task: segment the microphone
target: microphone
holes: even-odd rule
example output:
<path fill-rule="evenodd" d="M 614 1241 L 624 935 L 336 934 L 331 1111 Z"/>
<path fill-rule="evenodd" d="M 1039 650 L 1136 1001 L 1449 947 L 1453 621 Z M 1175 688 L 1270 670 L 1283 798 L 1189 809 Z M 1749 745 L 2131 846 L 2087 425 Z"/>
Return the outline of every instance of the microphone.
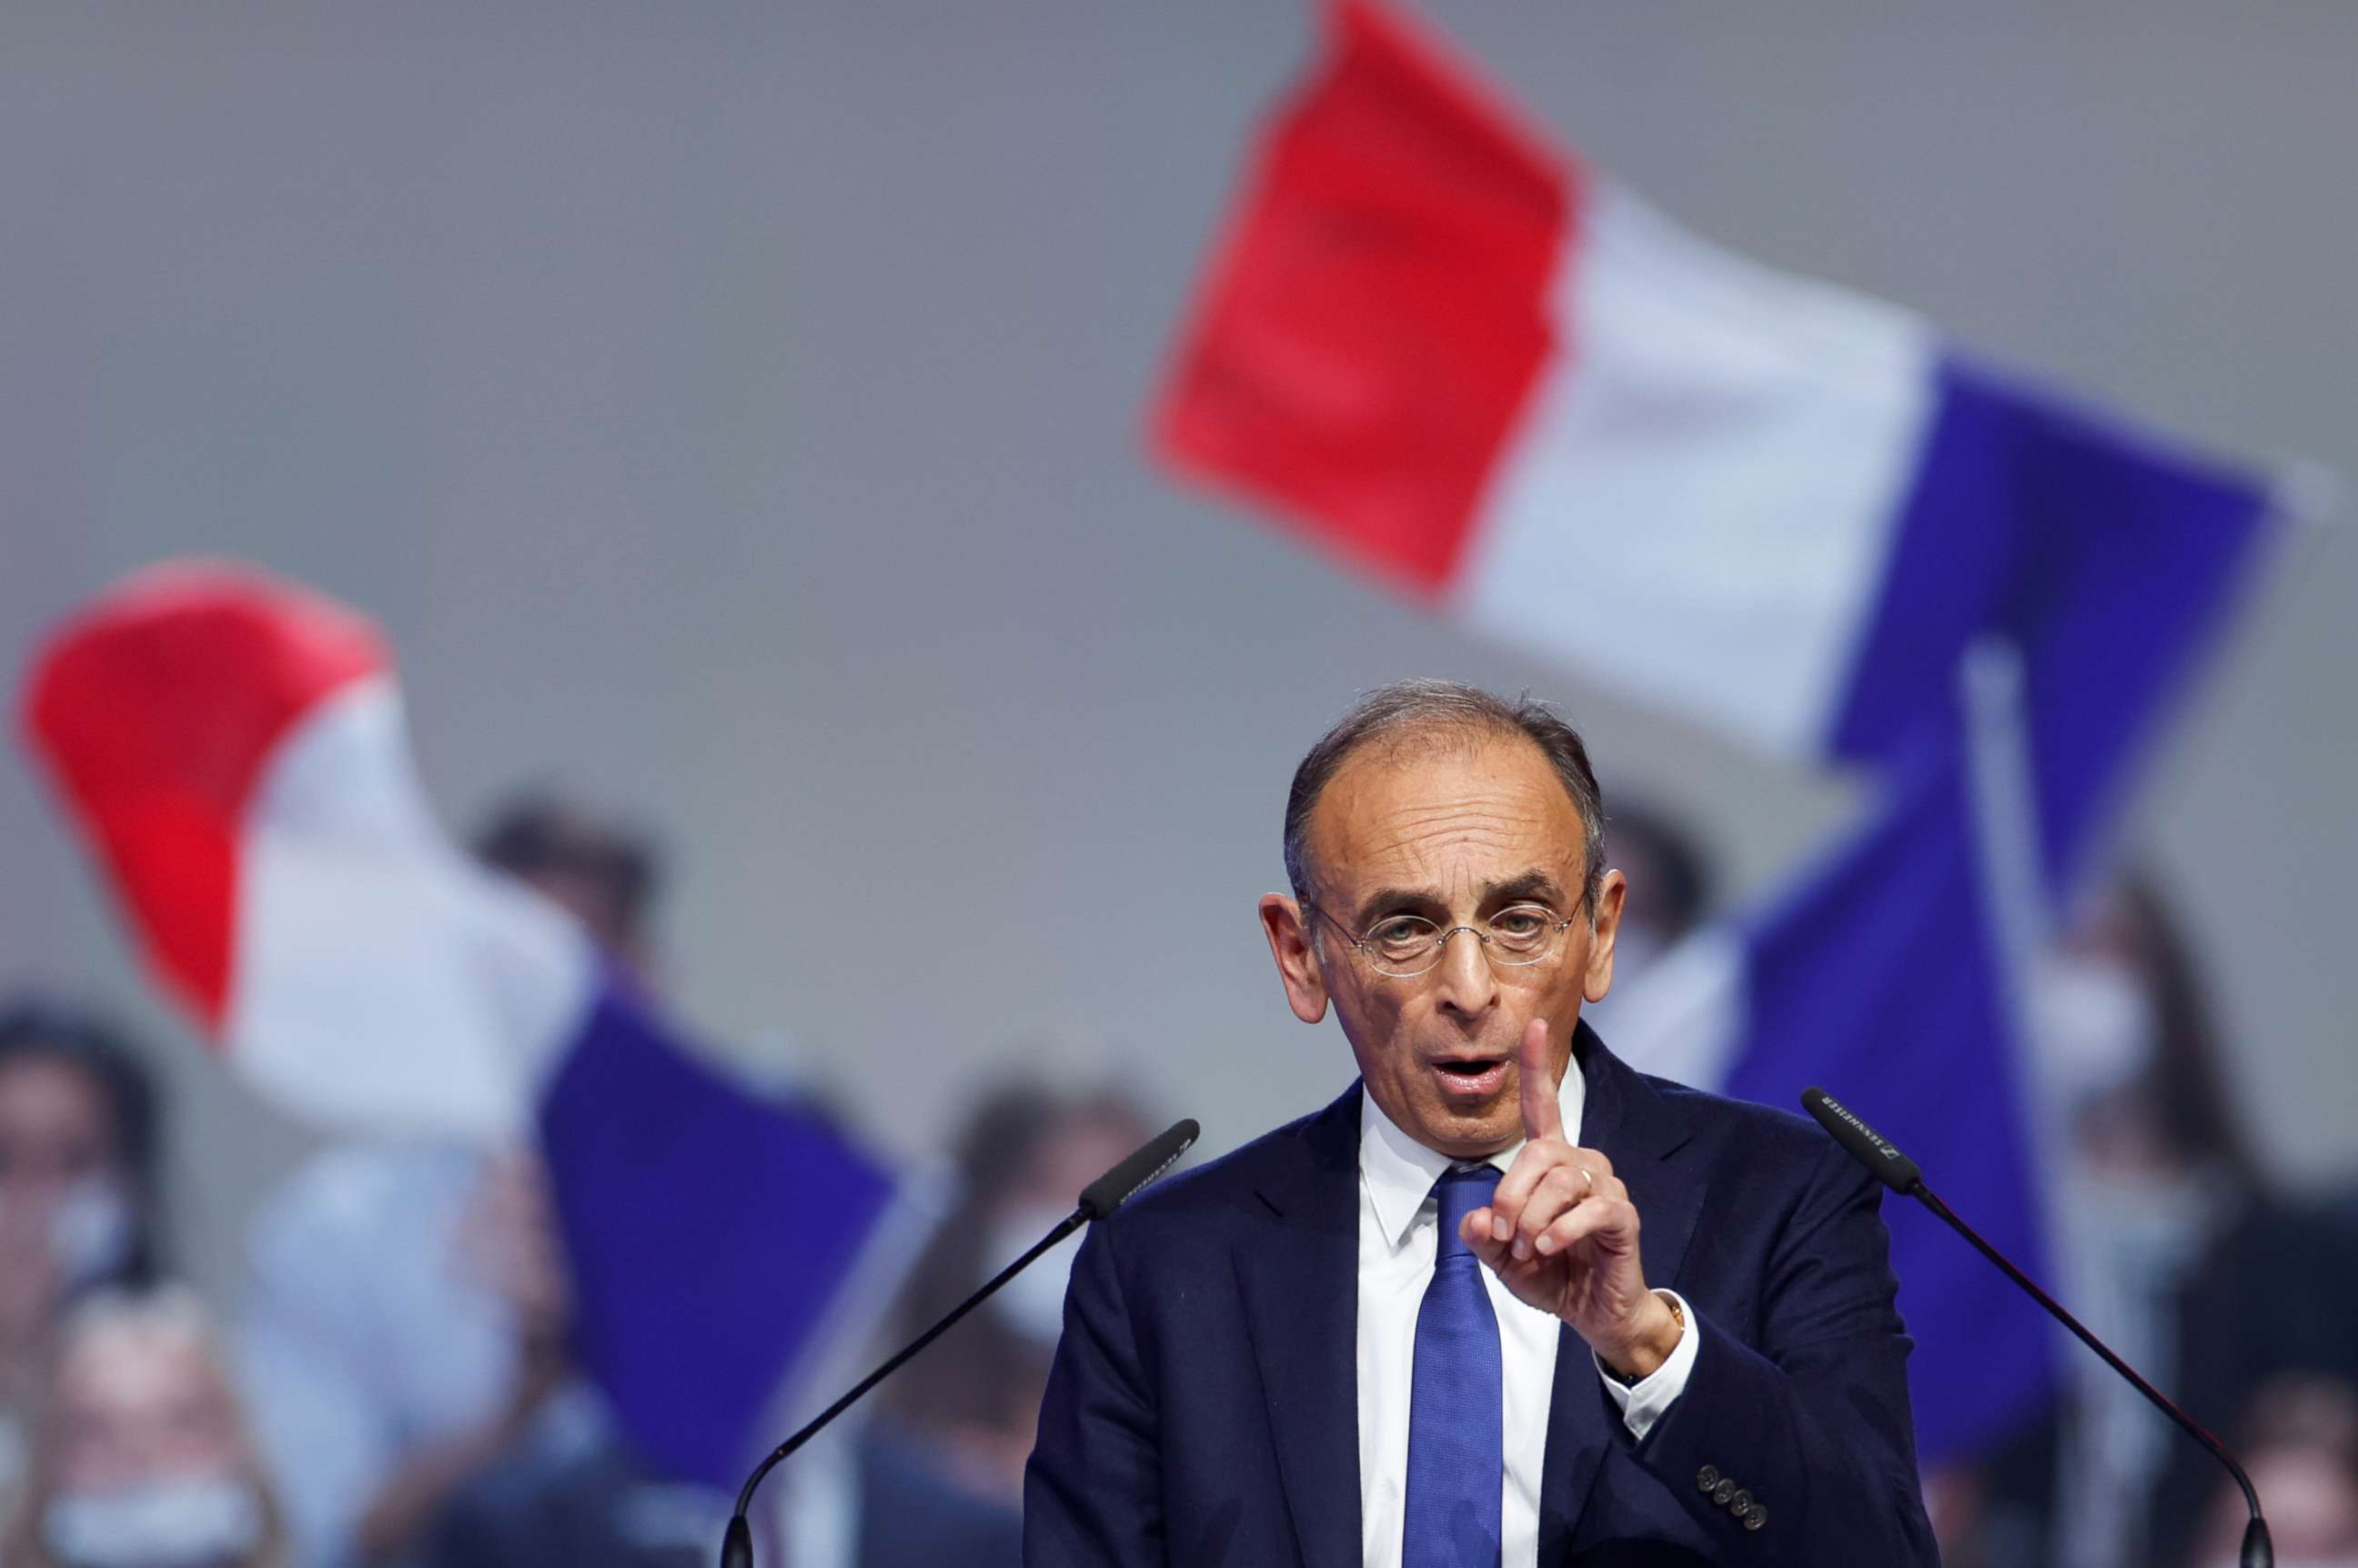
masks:
<path fill-rule="evenodd" d="M 1043 1238 L 874 1370 L 762 1460 L 744 1482 L 725 1532 L 721 1554 L 722 1568 L 753 1568 L 753 1545 L 748 1512 L 755 1488 L 773 1468 L 809 1441 L 892 1372 L 904 1364 L 1028 1266 L 1087 1223 L 1104 1218 L 1174 1165 L 1201 1135 L 1197 1121 L 1185 1118 L 1129 1155 L 1086 1188 L 1074 1209 Z"/>
<path fill-rule="evenodd" d="M 1949 1207 L 1924 1181 L 1917 1165 L 1855 1113 L 1818 1087 L 1805 1088 L 1801 1103 L 1844 1150 L 1895 1192 L 1916 1198 L 1959 1234 L 2225 1467 L 2243 1492 L 2251 1516 L 2240 1549 L 2239 1568 L 2274 1568 L 2273 1546 L 2256 1493 L 2246 1473 L 2221 1443 L 2136 1371 Z"/>
<path fill-rule="evenodd" d="M 1916 1164 L 1856 1116 L 1821 1089 L 1812 1087 L 1803 1091 L 1802 1105 L 1849 1153 L 1894 1191 L 1911 1196 L 1924 1184 Z"/>
<path fill-rule="evenodd" d="M 1075 1213 L 1065 1224 L 1101 1220 L 1174 1165 L 1201 1135 L 1198 1124 L 1192 1119 L 1184 1119 L 1138 1149 L 1083 1190 Z M 996 1280 L 979 1293 L 987 1294 L 999 1285 Z M 1019 1262 L 1008 1271 L 1009 1275 L 1022 1265 Z"/>

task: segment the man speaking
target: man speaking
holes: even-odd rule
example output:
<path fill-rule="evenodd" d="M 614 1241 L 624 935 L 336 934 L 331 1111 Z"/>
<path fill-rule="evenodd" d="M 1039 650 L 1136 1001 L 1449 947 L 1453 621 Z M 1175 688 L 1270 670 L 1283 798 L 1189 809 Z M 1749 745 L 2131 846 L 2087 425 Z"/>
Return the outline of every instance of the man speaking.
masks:
<path fill-rule="evenodd" d="M 1919 1494 L 1895 1283 L 1872 1178 L 1801 1119 L 1644 1076 L 1615 1059 L 1578 1014 L 1607 993 L 1625 881 L 1602 864 L 1603 803 L 1580 737 L 1545 707 L 1439 682 L 1412 682 L 1375 692 L 1318 741 L 1295 772 L 1283 828 L 1292 897 L 1264 896 L 1260 914 L 1291 1007 L 1307 1023 L 1336 1011 L 1360 1076 L 1333 1105 L 1146 1195 L 1093 1229 L 1076 1263 L 1025 1495 L 1028 1564 L 1468 1568 L 1718 1563 L 1902 1568 L 1938 1561 Z"/>

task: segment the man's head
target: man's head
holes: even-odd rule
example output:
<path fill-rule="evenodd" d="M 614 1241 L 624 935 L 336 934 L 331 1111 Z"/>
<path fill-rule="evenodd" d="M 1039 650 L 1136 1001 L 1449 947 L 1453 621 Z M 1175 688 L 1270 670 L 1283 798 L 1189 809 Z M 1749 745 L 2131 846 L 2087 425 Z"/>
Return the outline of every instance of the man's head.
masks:
<path fill-rule="evenodd" d="M 52 1422 L 43 1429 L 54 1444 L 54 1469 L 59 1481 L 72 1489 L 101 1490 L 151 1477 L 235 1470 L 250 1457 L 236 1405 L 205 1312 L 185 1290 L 169 1286 L 153 1294 L 125 1293 L 99 1296 L 70 1316 L 61 1327 L 53 1376 Z"/>
<path fill-rule="evenodd" d="M 1286 810 L 1285 857 L 1294 896 L 1265 895 L 1260 913 L 1295 1014 L 1315 1023 L 1333 1003 L 1371 1096 L 1399 1127 L 1428 1146 L 1456 1157 L 1475 1157 L 1510 1145 L 1520 1133 L 1516 1044 L 1531 1018 L 1546 1018 L 1560 1076 L 1582 1002 L 1602 1000 L 1609 987 L 1624 879 L 1604 866 L 1602 800 L 1580 737 L 1547 708 L 1449 683 L 1418 680 L 1382 688 L 1361 701 L 1313 748 L 1297 769 Z M 1436 952 L 1418 943 L 1434 933 L 1448 933 Z"/>
<path fill-rule="evenodd" d="M 40 1241 L 61 1294 L 106 1280 L 143 1282 L 151 1275 L 157 1155 L 157 1095 L 136 1053 L 100 1020 L 78 1008 L 38 998 L 21 998 L 0 1009 L 0 1250 Z"/>
<path fill-rule="evenodd" d="M 1616 942 L 1616 973 L 1626 995 L 1632 980 L 1641 980 L 1653 965 L 1700 925 L 1710 903 L 1714 878 L 1711 857 L 1693 827 L 1670 813 L 1619 796 L 1606 831 L 1608 862 L 1624 873 L 1629 887 Z"/>
<path fill-rule="evenodd" d="M 197 1563 L 239 1568 L 282 1560 L 276 1511 L 261 1476 L 211 1321 L 193 1296 L 177 1288 L 156 1293 L 102 1294 L 77 1310 L 60 1325 L 47 1383 L 32 1468 L 34 1485 L 21 1515 L 12 1557 L 70 1568 L 165 1568 Z"/>
<path fill-rule="evenodd" d="M 516 877 L 574 914 L 602 949 L 644 980 L 651 978 L 654 966 L 649 925 L 659 881 L 658 856 L 650 840 L 637 832 L 553 795 L 533 793 L 512 799 L 492 817 L 475 841 L 476 857 L 485 864 Z"/>

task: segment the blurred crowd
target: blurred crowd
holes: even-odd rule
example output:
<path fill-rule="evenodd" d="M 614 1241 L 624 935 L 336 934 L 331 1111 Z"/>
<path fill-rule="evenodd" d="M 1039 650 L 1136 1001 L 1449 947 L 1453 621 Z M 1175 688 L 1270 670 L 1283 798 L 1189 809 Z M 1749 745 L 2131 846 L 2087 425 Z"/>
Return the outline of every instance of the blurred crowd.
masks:
<path fill-rule="evenodd" d="M 639 1459 L 568 1352 L 571 1292 L 544 1173 L 530 1151 L 412 1141 L 345 1143 L 316 1156 L 273 1192 L 250 1222 L 247 1279 L 234 1302 L 209 1305 L 178 1281 L 157 1160 L 170 1126 L 138 1046 L 82 1009 L 27 995 L 0 1009 L 0 1568 L 278 1568 L 709 1562 L 730 1499 L 659 1476 Z M 2224 1089 L 2215 1017 L 2164 888 L 2132 871 L 2103 885 L 2042 958 L 2030 992 L 2039 1097 L 2067 1164 L 2050 1219 L 2053 1289 L 2244 1458 L 2267 1504 L 2281 1564 L 2358 1563 L 2358 1191 L 2280 1192 L 2251 1156 Z M 2210 1568 L 2234 1562 L 2243 1505 L 2214 1465 L 2076 1346 L 2057 1349 L 2062 1379 L 2050 1406 L 1985 1454 L 1942 1461 L 1924 1477 L 1947 1561 L 1957 1568 Z M 888 1384 L 849 1440 L 833 1501 L 846 1567 L 1018 1562 L 1022 1473 L 1060 1322 L 1070 1243 L 1014 1282 Z M 1050 1228 L 1087 1183 L 1159 1125 L 1148 1108 L 1097 1085 L 1010 1077 L 982 1085 L 953 1144 L 961 1179 L 953 1206 L 875 1324 L 878 1351 L 915 1334 Z M 650 931 L 662 868 L 643 835 L 546 796 L 503 810 L 475 841 L 480 859 L 564 905 L 650 990 L 661 980 Z M 1712 914 L 1715 878 L 1706 848 L 1667 816 L 1625 807 L 1612 822 L 1612 860 L 1631 873 L 1617 987 L 1632 984 Z"/>

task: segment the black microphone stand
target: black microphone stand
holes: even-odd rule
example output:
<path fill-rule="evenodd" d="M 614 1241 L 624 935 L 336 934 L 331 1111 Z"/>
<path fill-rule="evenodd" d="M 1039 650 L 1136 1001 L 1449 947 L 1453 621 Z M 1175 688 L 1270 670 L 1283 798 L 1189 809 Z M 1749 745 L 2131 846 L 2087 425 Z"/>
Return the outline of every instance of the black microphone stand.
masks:
<path fill-rule="evenodd" d="M 1963 1238 L 2149 1401 L 2222 1463 L 2241 1489 L 2251 1514 L 2239 1554 L 2239 1568 L 2274 1568 L 2273 1547 L 2256 1492 L 2247 1474 L 2221 1442 L 2104 1343 L 2009 1260 L 1955 1214 L 1919 1175 L 1907 1192 Z"/>
<path fill-rule="evenodd" d="M 765 1476 L 909 1359 L 918 1354 L 1012 1278 L 1085 1224 L 1102 1219 L 1169 1169 L 1195 1142 L 1201 1131 L 1195 1119 L 1184 1119 L 1123 1159 L 1083 1190 L 1076 1206 L 1043 1238 L 774 1449 L 752 1472 L 741 1487 L 724 1535 L 721 1568 L 753 1568 L 753 1541 L 748 1515 L 752 1496 Z"/>
<path fill-rule="evenodd" d="M 748 1513 L 754 1492 L 765 1476 L 904 1363 L 911 1359 L 1039 1257 L 1065 1239 L 1091 1218 L 1086 1207 L 1077 1207 L 1042 1239 L 900 1351 L 893 1355 L 770 1453 L 750 1474 L 740 1491 L 723 1540 L 722 1568 L 752 1568 L 754 1554 Z"/>
<path fill-rule="evenodd" d="M 1814 1086 L 1801 1096 L 1802 1106 L 1845 1151 L 1891 1190 L 1916 1198 L 1962 1237 L 2223 1465 L 2240 1487 L 2251 1514 L 2239 1555 L 2239 1568 L 2274 1568 L 2273 1546 L 2255 1490 L 2244 1470 L 2221 1443 L 2111 1349 L 2003 1254 L 1954 1213 L 1924 1181 L 1918 1166 L 1855 1113 Z"/>

